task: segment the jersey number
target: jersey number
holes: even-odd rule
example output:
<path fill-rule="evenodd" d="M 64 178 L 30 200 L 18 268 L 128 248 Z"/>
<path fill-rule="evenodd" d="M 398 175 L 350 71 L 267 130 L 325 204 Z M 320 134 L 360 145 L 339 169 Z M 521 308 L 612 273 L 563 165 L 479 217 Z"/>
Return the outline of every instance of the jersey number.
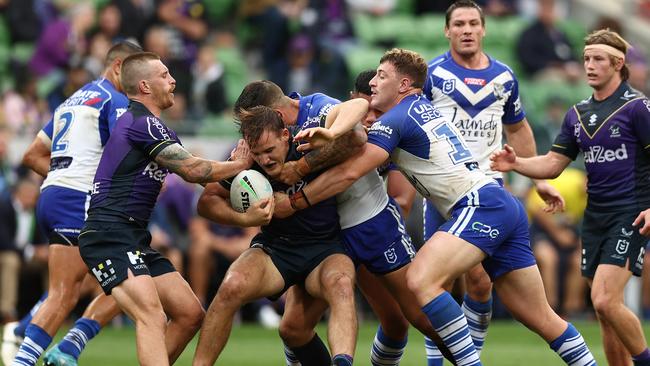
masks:
<path fill-rule="evenodd" d="M 68 146 L 68 140 L 63 138 L 66 137 L 73 119 L 73 112 L 66 112 L 61 114 L 59 120 L 57 124 L 63 123 L 63 125 L 54 137 L 53 142 L 52 148 L 52 152 L 62 152 L 66 150 Z"/>
<path fill-rule="evenodd" d="M 470 151 L 466 148 L 457 135 L 449 126 L 447 123 L 442 123 L 434 128 L 432 131 L 436 137 L 436 138 L 440 139 L 444 138 L 450 145 L 453 150 L 448 154 L 454 164 L 457 164 L 465 161 L 472 156 Z"/>

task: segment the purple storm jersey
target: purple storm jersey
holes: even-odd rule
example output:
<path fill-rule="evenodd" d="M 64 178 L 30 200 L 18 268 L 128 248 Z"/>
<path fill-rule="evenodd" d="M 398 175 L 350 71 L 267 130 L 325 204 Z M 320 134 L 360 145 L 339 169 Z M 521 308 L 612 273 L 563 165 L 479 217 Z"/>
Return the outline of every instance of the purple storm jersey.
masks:
<path fill-rule="evenodd" d="M 515 124 L 525 119 L 525 112 L 520 102 L 518 82 L 512 70 L 506 65 L 488 56 L 490 66 L 479 70 L 467 69 L 456 63 L 448 51 L 432 60 L 428 65 L 428 74 L 423 91 L 425 95 L 447 120 L 457 127 L 483 172 L 494 178 L 501 178 L 503 174 L 490 170 L 489 156 L 500 149 L 503 131 L 503 124 Z"/>
<path fill-rule="evenodd" d="M 305 96 L 301 96 L 299 93 L 294 92 L 289 95 L 290 98 L 299 100 L 299 110 L 296 125 L 298 129 L 296 133 L 304 129 L 324 126 L 324 122 L 327 115 L 335 105 L 340 104 L 340 101 L 321 93 L 317 93 Z"/>
<path fill-rule="evenodd" d="M 584 154 L 584 158 L 588 179 L 588 207 L 607 209 L 644 209 L 650 206 L 650 101 L 641 93 L 631 87 L 624 81 L 611 96 L 602 101 L 596 101 L 591 97 L 575 105 L 567 112 L 561 130 L 550 150 L 564 155 L 574 160 L 581 150 Z"/>
<path fill-rule="evenodd" d="M 160 166 L 155 162 L 155 157 L 166 147 L 180 142 L 174 131 L 170 129 L 139 102 L 131 101 L 126 113 L 120 117 L 107 143 L 96 172 L 87 221 L 118 222 L 133 222 L 146 227 L 164 180 L 168 173 L 167 169 Z"/>

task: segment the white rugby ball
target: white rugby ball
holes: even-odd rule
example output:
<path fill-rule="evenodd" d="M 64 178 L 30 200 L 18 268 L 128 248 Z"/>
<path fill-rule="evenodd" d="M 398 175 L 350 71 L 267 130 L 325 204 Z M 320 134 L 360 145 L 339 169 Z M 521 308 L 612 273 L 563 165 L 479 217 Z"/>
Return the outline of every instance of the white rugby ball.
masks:
<path fill-rule="evenodd" d="M 232 208 L 239 212 L 245 212 L 254 203 L 262 199 L 268 198 L 274 194 L 270 183 L 264 175 L 255 170 L 245 170 L 241 172 L 233 179 L 230 190 L 230 202 Z"/>

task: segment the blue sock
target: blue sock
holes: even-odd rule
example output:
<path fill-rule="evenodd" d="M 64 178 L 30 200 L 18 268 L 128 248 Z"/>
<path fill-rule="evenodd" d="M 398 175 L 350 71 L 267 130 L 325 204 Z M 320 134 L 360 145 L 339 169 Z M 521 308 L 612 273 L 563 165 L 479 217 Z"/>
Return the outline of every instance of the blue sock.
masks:
<path fill-rule="evenodd" d="M 567 323 L 567 329 L 556 339 L 550 342 L 550 347 L 570 366 L 574 365 L 595 366 L 596 363 L 592 354 L 585 343 L 584 339 L 574 326 L 570 323 Z"/>
<path fill-rule="evenodd" d="M 458 366 L 473 366 L 482 365 L 480 361 L 469 332 L 467 321 L 460 307 L 448 292 L 444 292 L 432 300 L 421 309 L 428 317 L 432 325 L 452 354 Z"/>
<path fill-rule="evenodd" d="M 476 350 L 479 355 L 483 347 L 488 328 L 492 314 L 492 297 L 487 302 L 483 303 L 475 301 L 466 294 L 462 306 L 463 311 L 468 323 L 470 334 L 475 346 Z"/>
<path fill-rule="evenodd" d="M 30 324 L 25 331 L 25 337 L 15 358 L 12 366 L 34 366 L 44 351 L 48 347 L 52 340 L 52 337 L 47 334 L 42 328 L 34 324 Z"/>
<path fill-rule="evenodd" d="M 353 364 L 353 357 L 349 355 L 345 354 L 336 354 L 332 359 L 332 365 L 339 366 L 352 366 Z"/>
<path fill-rule="evenodd" d="M 444 360 L 443 356 L 441 352 L 435 343 L 430 338 L 425 336 L 424 341 L 425 339 L 425 348 L 427 359 L 427 366 L 442 366 Z"/>
<path fill-rule="evenodd" d="M 643 352 L 637 355 L 632 357 L 635 366 L 649 366 L 650 364 L 650 351 L 647 347 Z"/>
<path fill-rule="evenodd" d="M 86 318 L 80 318 L 75 323 L 74 327 L 70 329 L 63 339 L 59 342 L 58 347 L 61 351 L 72 356 L 77 359 L 85 347 L 88 341 L 98 334 L 101 328 L 100 324 L 93 320 Z"/>
<path fill-rule="evenodd" d="M 30 323 L 33 317 L 36 313 L 47 297 L 49 292 L 45 291 L 41 297 L 37 302 L 23 318 L 19 322 L 18 326 L 14 330 L 14 335 L 24 338 L 26 329 Z"/>
<path fill-rule="evenodd" d="M 408 340 L 408 337 L 398 341 L 389 338 L 385 335 L 381 326 L 380 325 L 375 336 L 371 350 L 371 364 L 374 366 L 395 366 L 399 365 L 401 359 Z"/>

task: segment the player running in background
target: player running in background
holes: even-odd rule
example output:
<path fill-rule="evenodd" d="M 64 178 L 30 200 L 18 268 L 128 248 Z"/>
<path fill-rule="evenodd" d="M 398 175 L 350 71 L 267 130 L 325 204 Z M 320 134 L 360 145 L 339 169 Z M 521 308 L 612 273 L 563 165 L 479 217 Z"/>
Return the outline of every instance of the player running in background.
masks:
<path fill-rule="evenodd" d="M 485 34 L 485 18 L 482 10 L 473 0 L 462 0 L 454 3 L 447 9 L 444 32 L 449 41 L 449 51 L 429 61 L 428 74 L 423 90 L 425 95 L 447 120 L 457 127 L 480 168 L 486 175 L 495 179 L 503 186 L 503 175 L 489 168 L 489 155 L 500 149 L 503 131 L 508 142 L 523 156 L 536 156 L 536 145 L 519 98 L 518 81 L 508 66 L 490 57 L 482 50 L 482 41 Z M 479 354 L 483 346 L 492 312 L 491 281 L 480 263 L 465 275 L 467 293 L 461 306 L 470 326 L 470 333 Z M 425 199 L 423 240 L 429 239 L 446 220 L 435 208 L 431 201 Z M 556 190 L 543 180 L 535 180 L 536 191 L 549 205 L 549 210 L 562 210 L 564 202 Z M 442 366 L 442 356 L 436 346 L 426 338 L 428 366 Z"/>
<path fill-rule="evenodd" d="M 273 218 L 274 199 L 262 200 L 256 203 L 244 213 L 237 212 L 227 203 L 228 193 L 228 181 L 207 186 L 199 201 L 199 214 L 222 224 L 241 226 L 261 226 L 261 232 L 251 241 L 251 247 L 231 265 L 210 307 L 202 329 L 193 363 L 194 366 L 212 365 L 222 351 L 229 337 L 235 312 L 246 302 L 263 297 L 276 299 L 290 287 L 294 289 L 293 296 L 287 296 L 285 312 L 293 313 L 292 307 L 306 308 L 319 299 L 325 301 L 331 309 L 328 325 L 328 339 L 334 356 L 330 359 L 327 353 L 323 359 L 313 360 L 317 364 L 351 365 L 356 343 L 357 323 L 354 299 L 354 267 L 339 238 L 340 229 L 335 198 L 325 200 L 295 215 L 283 219 Z M 257 164 L 252 168 L 263 173 L 269 178 L 274 191 L 295 192 L 310 181 L 316 178 L 318 174 L 310 174 L 291 186 L 277 181 L 286 161 L 294 161 L 303 155 L 297 151 L 297 145 L 277 112 L 267 106 L 258 106 L 245 110 L 239 110 L 238 116 L 242 137 L 250 147 L 252 156 Z M 357 110 L 352 120 L 360 120 L 366 113 L 368 103 L 364 101 Z M 327 115 L 334 120 L 337 113 L 333 112 Z M 365 137 L 358 145 L 363 145 Z"/>
<path fill-rule="evenodd" d="M 482 262 L 494 283 L 497 293 L 514 317 L 544 338 L 568 365 L 596 365 L 592 355 L 579 332 L 571 325 L 555 314 L 546 301 L 542 282 L 529 244 L 527 219 L 522 204 L 495 181 L 478 169 L 458 130 L 441 115 L 421 93 L 426 76 L 427 65 L 417 53 L 408 50 L 394 49 L 386 53 L 380 61 L 376 76 L 371 82 L 372 96 L 371 107 L 385 113 L 372 125 L 364 152 L 329 170 L 293 197 L 294 208 L 303 209 L 310 202 L 317 202 L 340 192 L 361 176 L 385 162 L 389 157 L 423 196 L 433 201 L 438 211 L 443 213 L 448 219 L 418 252 L 407 274 L 408 287 L 414 292 L 423 311 L 452 353 L 458 365 L 481 365 L 470 335 L 466 319 L 460 307 L 445 289 L 448 284 L 474 266 Z M 310 136 L 319 132 L 305 131 L 296 137 Z"/>
<path fill-rule="evenodd" d="M 33 316 L 24 333 L 24 338 L 13 364 L 24 365 L 34 365 L 51 342 L 52 338 L 77 303 L 81 284 L 88 271 L 79 255 L 78 236 L 85 220 L 92 180 L 102 152 L 117 118 L 126 111 L 128 100 L 121 90 L 119 79 L 122 60 L 129 55 L 141 51 L 140 46 L 127 42 L 122 42 L 113 46 L 107 53 L 103 77 L 82 87 L 56 109 L 53 117 L 39 133 L 24 155 L 23 163 L 46 178 L 42 185 L 37 207 L 38 222 L 49 236 L 49 288 L 48 295 Z M 104 296 L 95 300 L 89 308 L 59 344 L 52 348 L 52 358 L 61 359 L 71 365 L 76 364 L 76 360 L 88 340 L 92 339 L 99 331 L 119 310 L 112 299 Z"/>
<path fill-rule="evenodd" d="M 588 199 L 583 221 L 582 236 L 582 273 L 591 285 L 591 299 L 601 326 L 606 357 L 610 365 L 628 365 L 631 357 L 635 365 L 650 365 L 650 354 L 639 319 L 624 304 L 624 287 L 632 275 L 641 276 L 647 239 L 642 234 L 650 234 L 650 130 L 650 102 L 642 93 L 631 88 L 627 81 L 629 74 L 625 61 L 629 44 L 616 33 L 608 30 L 598 30 L 587 36 L 583 53 L 587 82 L 594 91 L 592 96 L 574 105 L 566 114 L 562 128 L 547 155 L 529 158 L 517 157 L 513 148 L 507 145 L 491 157 L 493 169 L 501 171 L 513 170 L 533 178 L 556 178 L 582 150 L 588 178 Z M 644 221 L 644 226 L 639 230 L 634 227 Z"/>
<path fill-rule="evenodd" d="M 171 170 L 187 181 L 199 183 L 217 181 L 234 175 L 249 165 L 248 149 L 242 146 L 235 150 L 233 162 L 216 162 L 195 157 L 183 148 L 175 133 L 159 119 L 161 111 L 173 106 L 175 81 L 156 53 L 141 52 L 128 57 L 122 62 L 121 84 L 130 100 L 128 110 L 118 119 L 104 150 L 92 186 L 92 195 L 87 219 L 79 238 L 79 249 L 82 258 L 106 294 L 111 294 L 123 311 L 135 322 L 138 360 L 143 365 L 167 365 L 174 362 L 199 328 L 204 315 L 201 305 L 189 286 L 168 260 L 150 247 L 151 236 L 146 227 L 166 174 Z"/>

